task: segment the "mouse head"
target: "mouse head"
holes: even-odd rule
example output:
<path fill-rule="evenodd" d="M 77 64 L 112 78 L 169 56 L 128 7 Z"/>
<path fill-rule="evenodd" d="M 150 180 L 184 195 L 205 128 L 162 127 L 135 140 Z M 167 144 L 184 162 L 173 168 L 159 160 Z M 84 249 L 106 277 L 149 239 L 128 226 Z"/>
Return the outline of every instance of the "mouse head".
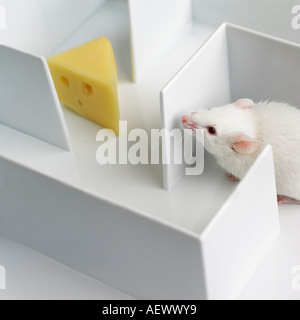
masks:
<path fill-rule="evenodd" d="M 233 154 L 245 155 L 254 153 L 259 147 L 260 143 L 257 139 L 257 125 L 254 110 L 254 102 L 249 99 L 241 99 L 232 104 L 217 108 L 198 110 L 187 115 L 183 115 L 181 120 L 183 129 L 191 129 L 195 132 L 196 129 L 204 129 L 205 147 L 211 154 L 218 155 L 229 156 Z"/>

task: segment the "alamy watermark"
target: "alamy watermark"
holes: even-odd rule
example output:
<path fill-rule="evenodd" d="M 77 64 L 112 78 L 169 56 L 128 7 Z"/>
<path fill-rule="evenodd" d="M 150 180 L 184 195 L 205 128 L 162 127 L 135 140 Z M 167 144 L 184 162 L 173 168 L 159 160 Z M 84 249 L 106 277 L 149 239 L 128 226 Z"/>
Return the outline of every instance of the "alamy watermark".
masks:
<path fill-rule="evenodd" d="M 0 265 L 0 290 L 6 290 L 6 271 L 4 266 Z"/>
<path fill-rule="evenodd" d="M 295 30 L 300 30 L 300 3 L 299 5 L 295 5 L 292 9 L 292 13 L 294 16 L 292 20 L 292 28 Z"/>
<path fill-rule="evenodd" d="M 120 134 L 118 139 L 113 131 L 109 129 L 102 129 L 97 133 L 96 141 L 102 143 L 97 150 L 96 156 L 97 162 L 101 165 L 112 164 L 110 165 L 119 164 L 145 165 L 152 164 L 152 165 L 161 164 L 186 165 L 186 175 L 199 175 L 203 173 L 204 167 L 204 130 L 200 129 L 193 132 L 189 129 L 182 130 L 178 129 L 169 130 L 165 129 L 152 129 L 150 133 L 142 129 L 134 129 L 128 132 L 127 121 L 120 121 Z M 162 148 L 162 154 L 159 153 Z"/>
<path fill-rule="evenodd" d="M 0 30 L 5 30 L 6 28 L 6 8 L 2 5 L 0 3 Z"/>
<path fill-rule="evenodd" d="M 295 290 L 300 290 L 300 265 L 295 265 L 292 269 L 293 278 L 292 279 L 292 288 Z"/>

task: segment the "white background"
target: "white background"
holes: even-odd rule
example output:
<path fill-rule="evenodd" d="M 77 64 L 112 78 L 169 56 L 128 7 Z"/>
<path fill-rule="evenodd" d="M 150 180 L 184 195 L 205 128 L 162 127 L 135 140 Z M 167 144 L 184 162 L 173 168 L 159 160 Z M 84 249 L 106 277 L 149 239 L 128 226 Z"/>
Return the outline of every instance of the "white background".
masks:
<path fill-rule="evenodd" d="M 0 299 L 132 299 L 132 297 L 85 276 L 42 255 L 4 237 L 0 237 L 0 264 L 6 268 L 7 278 L 7 290 L 0 292 Z M 292 286 L 293 277 L 292 270 L 295 265 L 300 265 L 300 252 L 299 248 L 300 240 L 300 206 L 286 206 L 279 209 L 282 231 L 280 236 L 241 294 L 239 299 L 287 299 L 300 300 L 300 290 L 294 290 Z M 277 35 L 295 41 L 300 41 L 300 31 L 291 30 L 291 6 L 300 1 L 270 0 L 264 2 L 265 12 L 279 11 L 283 18 L 275 22 L 279 24 Z M 212 28 L 216 28 L 227 13 L 222 10 L 222 18 L 214 14 L 216 9 L 214 1 L 203 1 L 206 5 L 206 12 L 212 12 L 216 21 L 211 21 Z M 228 13 L 236 18 L 226 20 L 242 24 L 250 27 L 253 22 L 253 15 L 249 14 L 249 20 L 237 21 L 242 18 L 238 14 Z M 261 25 L 262 31 L 267 31 L 267 25 Z M 247 5 L 247 1 L 240 1 L 242 6 Z M 231 0 L 227 0 L 229 9 Z M 200 21 L 206 17 L 198 17 Z M 269 21 L 266 16 L 265 22 Z M 205 15 L 212 16 L 212 14 Z"/>

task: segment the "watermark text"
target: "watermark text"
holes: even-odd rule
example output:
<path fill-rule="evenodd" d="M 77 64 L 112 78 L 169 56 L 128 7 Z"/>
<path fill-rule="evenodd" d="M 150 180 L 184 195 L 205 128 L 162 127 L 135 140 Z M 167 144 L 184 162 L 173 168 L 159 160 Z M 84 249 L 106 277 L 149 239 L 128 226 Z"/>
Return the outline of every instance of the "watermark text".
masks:
<path fill-rule="evenodd" d="M 292 288 L 295 290 L 300 290 L 300 265 L 297 265 L 293 267 L 292 270 L 293 277 L 292 282 Z"/>
<path fill-rule="evenodd" d="M 117 138 L 113 130 L 107 129 L 101 129 L 97 134 L 96 141 L 101 143 L 96 152 L 96 159 L 99 165 L 104 165 L 108 164 L 113 165 L 118 164 L 145 165 L 149 164 L 154 165 L 161 164 L 168 165 L 172 164 L 177 165 L 186 165 L 186 175 L 199 175 L 203 173 L 204 167 L 204 130 L 200 129 L 193 132 L 188 129 L 183 130 L 179 129 L 168 130 L 166 129 L 152 129 L 150 133 L 142 129 L 134 129 L 128 132 L 128 126 L 126 121 L 120 121 L 120 136 Z M 159 152 L 162 148 L 162 153 Z"/>
<path fill-rule="evenodd" d="M 4 266 L 0 265 L 0 290 L 6 290 L 6 271 Z"/>
<path fill-rule="evenodd" d="M 0 30 L 5 30 L 6 28 L 6 8 L 2 5 L 0 3 Z"/>
<path fill-rule="evenodd" d="M 292 9 L 292 13 L 294 17 L 293 16 L 292 23 L 292 28 L 295 30 L 300 30 L 300 3 L 299 5 L 295 5 Z"/>

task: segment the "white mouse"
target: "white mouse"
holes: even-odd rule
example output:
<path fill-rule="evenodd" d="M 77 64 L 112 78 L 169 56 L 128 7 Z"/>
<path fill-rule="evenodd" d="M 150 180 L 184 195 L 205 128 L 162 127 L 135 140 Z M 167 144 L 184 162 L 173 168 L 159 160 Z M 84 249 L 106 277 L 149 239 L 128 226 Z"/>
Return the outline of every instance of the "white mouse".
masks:
<path fill-rule="evenodd" d="M 227 172 L 227 177 L 233 181 L 242 179 L 254 163 L 264 147 L 269 144 L 273 147 L 275 169 L 278 199 L 279 204 L 289 203 L 300 204 L 300 110 L 285 103 L 271 102 L 263 102 L 255 103 L 249 99 L 241 99 L 234 103 L 221 107 L 210 109 L 199 110 L 182 116 L 182 127 L 185 129 L 205 129 L 205 149 L 214 155 L 219 163 Z"/>

